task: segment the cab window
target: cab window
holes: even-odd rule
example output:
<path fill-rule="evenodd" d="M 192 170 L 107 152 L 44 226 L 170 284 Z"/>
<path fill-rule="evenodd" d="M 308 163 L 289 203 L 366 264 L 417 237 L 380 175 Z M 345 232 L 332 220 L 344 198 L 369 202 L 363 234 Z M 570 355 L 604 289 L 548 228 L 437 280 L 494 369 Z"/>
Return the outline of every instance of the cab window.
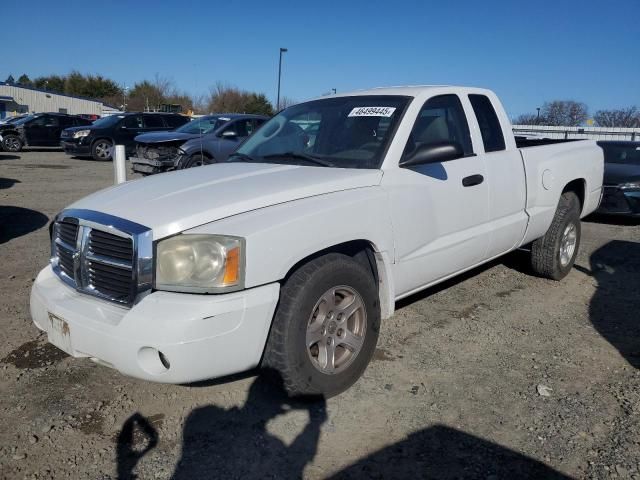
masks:
<path fill-rule="evenodd" d="M 451 142 L 459 144 L 465 155 L 469 155 L 473 152 L 467 120 L 461 103 L 457 95 L 450 94 L 433 97 L 426 102 L 419 113 L 409 138 L 403 154 L 403 158 L 411 157 L 421 146 L 437 144 L 444 142 Z"/>
<path fill-rule="evenodd" d="M 501 126 L 498 118 L 489 98 L 484 95 L 472 94 L 469 99 L 473 109 L 480 128 L 485 151 L 486 153 L 505 150 L 505 142 Z"/>

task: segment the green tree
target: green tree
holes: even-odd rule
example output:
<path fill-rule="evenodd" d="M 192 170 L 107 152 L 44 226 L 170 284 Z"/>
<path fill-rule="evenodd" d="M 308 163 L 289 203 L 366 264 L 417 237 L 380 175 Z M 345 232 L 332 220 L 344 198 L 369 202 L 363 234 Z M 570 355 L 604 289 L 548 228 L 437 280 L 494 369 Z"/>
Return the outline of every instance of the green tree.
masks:
<path fill-rule="evenodd" d="M 21 85 L 28 86 L 32 86 L 32 82 L 28 75 L 27 75 L 23 73 L 18 79 L 17 83 Z"/>
<path fill-rule="evenodd" d="M 274 113 L 272 104 L 269 101 L 264 94 L 251 93 L 248 98 L 245 108 L 245 113 L 267 115 L 271 116 Z"/>

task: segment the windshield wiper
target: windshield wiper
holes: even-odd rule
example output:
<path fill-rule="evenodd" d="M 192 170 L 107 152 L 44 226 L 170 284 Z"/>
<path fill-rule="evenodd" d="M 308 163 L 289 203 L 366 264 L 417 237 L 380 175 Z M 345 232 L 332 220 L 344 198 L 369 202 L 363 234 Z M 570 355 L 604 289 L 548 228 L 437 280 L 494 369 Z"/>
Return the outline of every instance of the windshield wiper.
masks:
<path fill-rule="evenodd" d="M 236 159 L 239 161 L 254 163 L 259 163 L 258 161 L 249 155 L 242 153 L 235 152 L 237 153 L 233 153 L 229 156 L 227 160 L 229 162 L 234 160 L 232 159 Z"/>
<path fill-rule="evenodd" d="M 290 151 L 281 153 L 265 155 L 263 158 L 267 159 L 276 158 L 286 158 L 303 160 L 308 162 L 327 167 L 334 167 L 335 165 L 327 161 L 314 156 L 299 152 L 294 152 Z"/>

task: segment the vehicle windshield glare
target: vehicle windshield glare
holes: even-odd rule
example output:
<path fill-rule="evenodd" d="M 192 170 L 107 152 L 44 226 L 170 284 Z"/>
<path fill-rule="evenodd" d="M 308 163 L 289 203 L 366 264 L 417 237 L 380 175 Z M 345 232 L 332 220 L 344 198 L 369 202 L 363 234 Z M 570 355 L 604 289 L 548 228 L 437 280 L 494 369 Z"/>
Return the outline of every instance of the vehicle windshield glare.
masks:
<path fill-rule="evenodd" d="M 344 168 L 378 169 L 381 165 L 389 142 L 410 99 L 404 96 L 370 95 L 325 98 L 295 105 L 286 109 L 267 122 L 239 148 L 236 155 L 230 157 L 230 161 L 250 161 L 254 162 L 295 164 Z"/>
<path fill-rule="evenodd" d="M 192 134 L 207 134 L 212 132 L 224 124 L 229 120 L 228 117 L 210 116 L 205 116 L 187 123 L 175 130 L 177 132 Z"/>

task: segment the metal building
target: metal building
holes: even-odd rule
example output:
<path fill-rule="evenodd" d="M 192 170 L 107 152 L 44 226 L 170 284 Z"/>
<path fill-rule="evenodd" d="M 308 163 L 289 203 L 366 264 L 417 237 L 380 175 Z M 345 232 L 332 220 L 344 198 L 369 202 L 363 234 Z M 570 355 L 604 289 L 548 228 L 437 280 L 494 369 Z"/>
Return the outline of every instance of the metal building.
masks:
<path fill-rule="evenodd" d="M 25 86 L 0 82 L 0 119 L 10 116 L 26 113 L 57 112 L 59 113 L 78 114 L 102 115 L 103 106 L 102 102 L 86 98 L 71 96 Z"/>

